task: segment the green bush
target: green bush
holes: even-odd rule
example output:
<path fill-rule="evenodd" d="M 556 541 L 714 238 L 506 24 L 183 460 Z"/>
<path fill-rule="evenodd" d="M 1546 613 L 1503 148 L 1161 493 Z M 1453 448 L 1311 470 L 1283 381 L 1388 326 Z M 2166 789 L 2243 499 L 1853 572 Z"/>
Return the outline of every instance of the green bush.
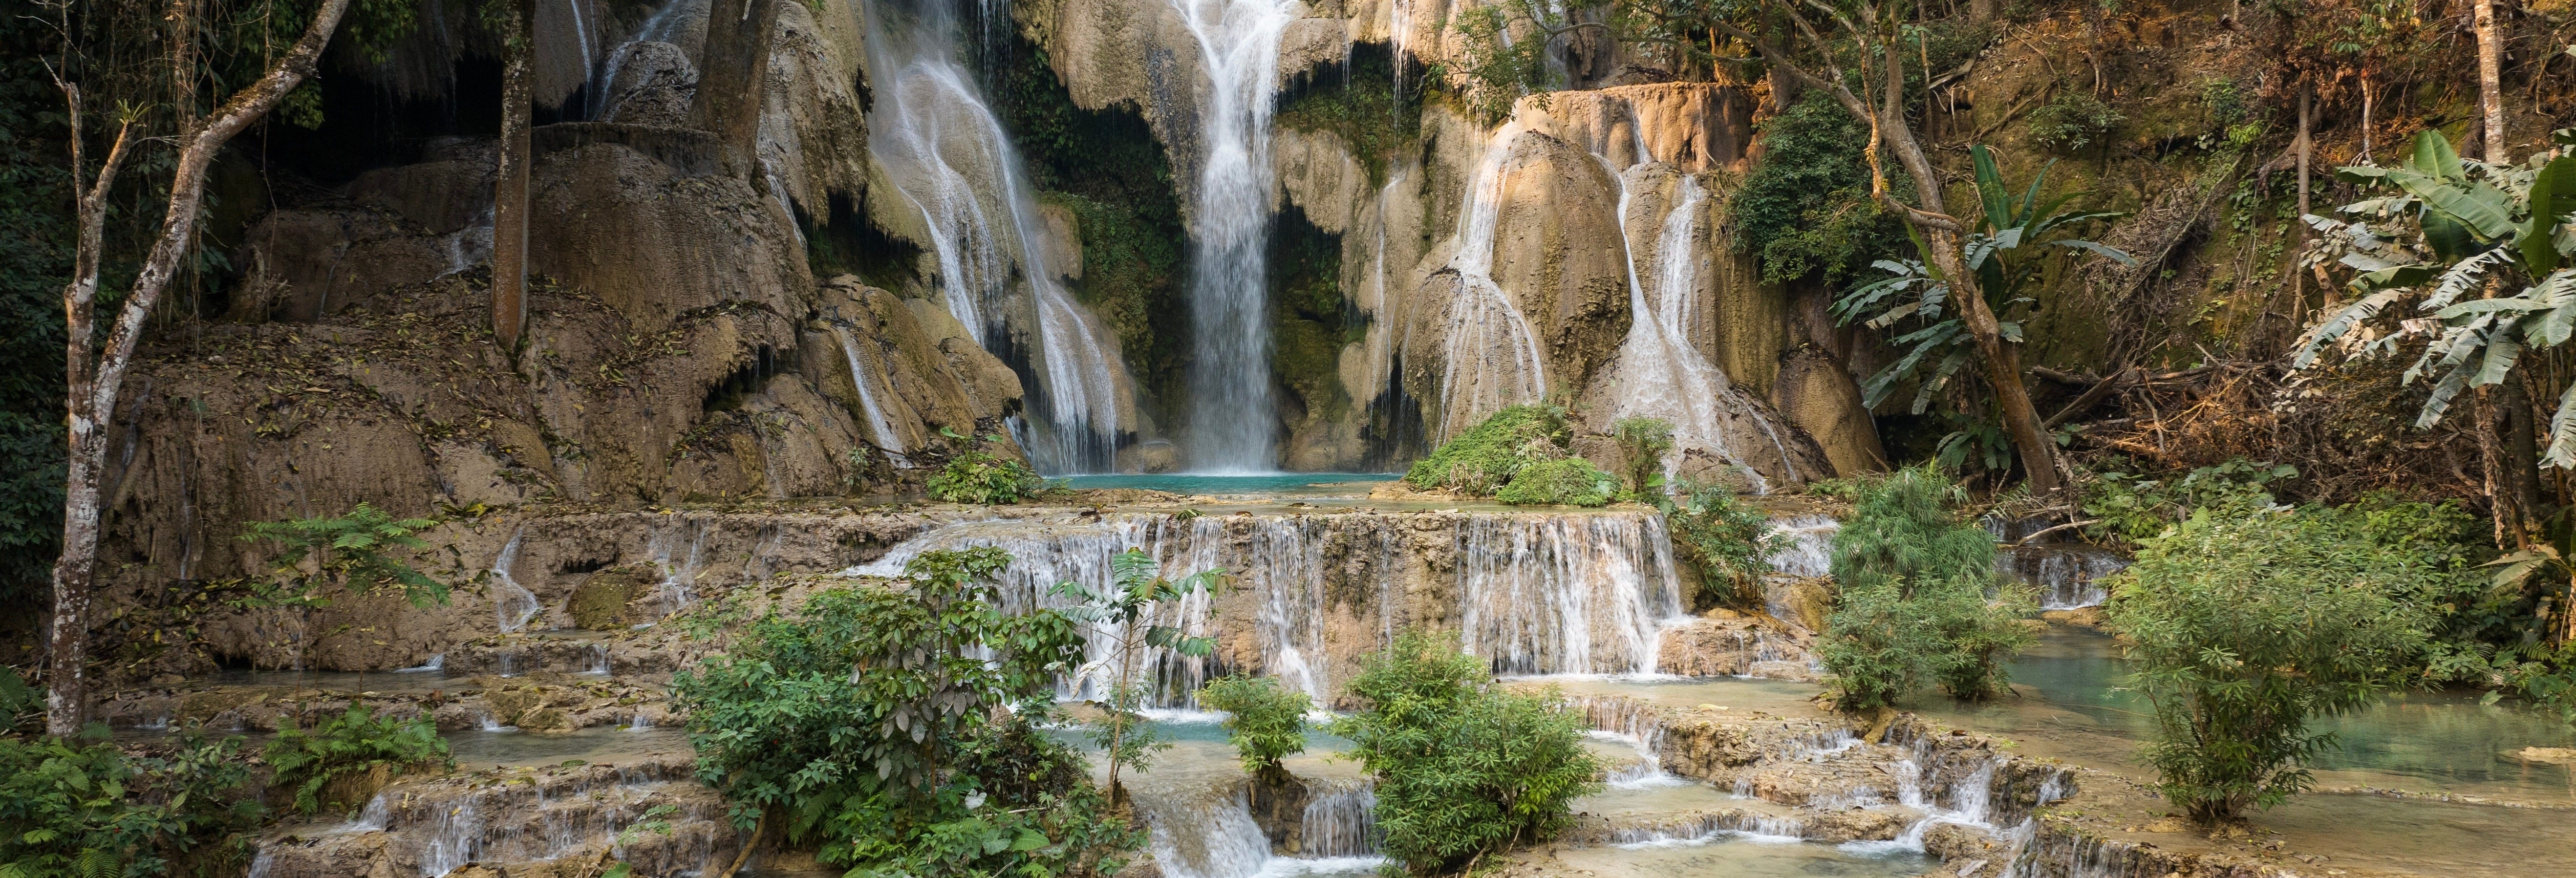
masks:
<path fill-rule="evenodd" d="M 1650 488 L 1660 487 L 1664 455 L 1674 447 L 1674 432 L 1670 422 L 1655 418 L 1633 417 L 1619 420 L 1612 425 L 1612 438 L 1622 452 L 1622 465 L 1627 482 L 1626 489 L 1632 497 L 1645 498 Z"/>
<path fill-rule="evenodd" d="M 95 725 L 78 739 L 0 737 L 0 875 L 51 878 L 110 875 L 137 878 L 185 872 L 218 872 L 237 867 L 249 849 L 247 832 L 257 827 L 261 811 L 256 801 L 240 794 L 249 774 L 239 755 L 244 739 L 236 736 L 210 741 L 193 731 L 182 733 L 179 746 L 170 757 L 133 759 L 107 740 L 106 727 Z"/>
<path fill-rule="evenodd" d="M 688 712 L 700 778 L 735 802 L 734 821 L 746 829 L 764 814 L 791 844 L 817 846 L 820 860 L 860 875 L 1105 873 L 1116 870 L 1115 856 L 1142 843 L 1142 832 L 1109 812 L 1080 757 L 1035 730 L 1049 719 L 1056 674 L 1084 660 L 1080 623 L 1059 611 L 1007 612 L 995 578 L 1011 559 L 997 548 L 926 552 L 907 563 L 902 583 L 826 589 L 792 612 L 773 612 L 746 623 L 722 653 L 674 676 L 673 693 Z"/>
<path fill-rule="evenodd" d="M 1515 844 L 1541 840 L 1571 825 L 1570 801 L 1597 790 L 1600 768 L 1580 743 L 1588 721 L 1553 699 L 1504 691 L 1491 682 L 1485 660 L 1461 653 L 1454 642 L 1407 631 L 1386 651 L 1365 657 L 1349 691 L 1368 705 L 1362 711 L 1334 721 L 1333 732 L 1353 741 L 1352 753 L 1375 778 L 1376 814 L 1384 855 L 1417 875 L 1448 873 L 1484 854 Z"/>
<path fill-rule="evenodd" d="M 1932 677 L 1954 696 L 1974 700 L 2003 692 L 2009 681 L 2004 665 L 2034 640 L 2018 621 L 2035 610 L 2035 601 L 2020 587 L 1999 581 L 1994 572 L 1995 540 L 1984 528 L 1958 519 L 1955 509 L 1963 497 L 1940 470 L 1927 464 L 1854 485 L 1855 512 L 1835 536 L 1830 567 L 1840 589 L 1839 603 L 1817 655 L 1836 679 L 1838 705 L 1850 711 L 1887 707 L 1910 692 L 1924 676 Z"/>
<path fill-rule="evenodd" d="M 1783 112 L 1761 123 L 1762 156 L 1727 203 L 1735 249 L 1758 257 L 1764 283 L 1785 284 L 1810 278 L 1832 286 L 1856 275 L 1882 254 L 1910 252 L 1911 245 L 1900 221 L 1873 200 L 1863 152 L 1868 130 L 1823 90 L 1811 90 Z M 1911 182 L 1891 167 L 1891 191 L 1911 192 Z"/>
<path fill-rule="evenodd" d="M 1305 750 L 1305 717 L 1313 708 L 1307 693 L 1285 689 L 1275 678 L 1236 676 L 1211 681 L 1201 690 L 1201 703 L 1230 714 L 1225 723 L 1231 743 L 1237 750 L 1245 771 L 1273 781 L 1283 779 L 1282 758 Z"/>
<path fill-rule="evenodd" d="M 2373 536 L 2366 516 L 2349 510 L 2289 510 L 2233 503 L 2197 511 L 2166 535 L 2149 541 L 2137 560 L 2115 583 L 2107 618 L 2139 669 L 2132 684 L 2153 704 L 2159 731 L 2144 753 L 2158 771 L 2162 795 L 2204 824 L 2234 820 L 2249 807 L 2266 809 L 2311 784 L 2304 762 L 2339 745 L 2332 733 L 2310 733 L 2307 721 L 2366 707 L 2388 685 L 2413 671 L 2434 618 L 2425 601 L 2457 587 L 2458 567 Z"/>
<path fill-rule="evenodd" d="M 1771 527 L 1769 517 L 1737 500 L 1734 493 L 1719 485 L 1683 484 L 1675 498 L 1665 503 L 1664 513 L 1673 543 L 1685 561 L 1694 564 L 1700 573 L 1704 598 L 1748 610 L 1764 605 L 1760 578 L 1769 568 L 1767 560 Z"/>
<path fill-rule="evenodd" d="M 2087 91 L 2070 89 L 2062 91 L 2047 104 L 2033 111 L 2028 118 L 2028 130 L 2034 142 L 2062 152 L 2073 153 L 2086 147 L 2107 142 L 2111 134 L 2125 119 L 2124 115 Z"/>
<path fill-rule="evenodd" d="M 2084 486 L 2081 504 L 2085 515 L 2100 522 L 2085 529 L 2094 540 L 2133 544 L 2156 536 L 2202 507 L 2230 504 L 2272 505 L 2271 483 L 2298 478 L 2296 467 L 2235 459 L 2216 465 L 2160 475 L 2102 472 Z"/>
<path fill-rule="evenodd" d="M 1568 505 L 1596 507 L 1608 504 L 1617 494 L 1616 478 L 1582 457 L 1568 457 L 1533 463 L 1521 469 L 1495 496 L 1500 502 L 1515 505 Z"/>
<path fill-rule="evenodd" d="M 1506 485 L 1521 469 L 1533 463 L 1562 457 L 1573 436 L 1563 408 L 1539 405 L 1506 407 L 1458 435 L 1410 468 L 1404 480 L 1421 489 L 1447 487 L 1472 496 L 1489 496 Z"/>
<path fill-rule="evenodd" d="M 326 806 L 336 809 L 355 808 L 365 803 L 321 800 L 334 780 L 367 773 L 382 765 L 397 774 L 429 765 L 444 770 L 454 766 L 448 742 L 439 735 L 434 721 L 425 714 L 409 720 L 383 719 L 370 709 L 353 702 L 342 715 L 325 717 L 310 732 L 285 727 L 266 745 L 263 756 L 275 772 L 273 785 L 295 789 L 295 809 L 309 815 Z"/>
<path fill-rule="evenodd" d="M 1044 489 L 1044 480 L 1026 464 L 968 445 L 962 448 L 927 482 L 927 491 L 933 497 L 944 502 L 989 505 L 1013 504 Z M 984 442 L 998 445 L 1006 440 L 997 434 L 981 437 Z M 963 438 L 944 428 L 942 432 L 954 439 Z"/>

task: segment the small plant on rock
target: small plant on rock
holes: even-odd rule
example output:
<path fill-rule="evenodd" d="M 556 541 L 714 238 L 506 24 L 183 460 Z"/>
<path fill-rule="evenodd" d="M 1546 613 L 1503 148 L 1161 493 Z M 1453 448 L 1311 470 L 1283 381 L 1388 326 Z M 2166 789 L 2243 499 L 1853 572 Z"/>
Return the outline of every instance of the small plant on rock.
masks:
<path fill-rule="evenodd" d="M 1044 480 L 1025 463 L 986 451 L 971 444 L 967 437 L 943 426 L 942 433 L 959 444 L 958 452 L 926 483 L 930 496 L 945 502 L 988 505 L 1013 504 L 1044 489 Z M 1007 441 L 1000 434 L 980 437 L 983 443 L 999 446 Z"/>
<path fill-rule="evenodd" d="M 1769 569 L 1767 556 L 1771 531 L 1770 518 L 1740 502 L 1733 493 L 1722 486 L 1685 482 L 1672 498 L 1661 503 L 1675 548 L 1701 573 L 1703 597 L 1744 609 L 1760 608 L 1763 603 L 1761 575 Z"/>
<path fill-rule="evenodd" d="M 1506 407 L 1451 439 L 1409 469 L 1405 480 L 1420 489 L 1447 488 L 1472 496 L 1489 496 L 1511 481 L 1522 469 L 1534 463 L 1564 457 L 1564 449 L 1573 439 L 1564 409 L 1540 404 Z"/>
<path fill-rule="evenodd" d="M 1596 507 L 1608 504 L 1617 494 L 1616 478 L 1582 457 L 1568 457 L 1535 463 L 1523 468 L 1495 496 L 1500 502 L 1516 505 L 1567 505 Z"/>
<path fill-rule="evenodd" d="M 323 718 L 310 732 L 284 727 L 263 751 L 264 758 L 275 770 L 273 784 L 295 790 L 294 806 L 299 813 L 312 814 L 327 806 L 340 810 L 364 804 L 364 795 L 350 795 L 359 801 L 345 801 L 334 796 L 333 783 L 384 769 L 389 776 L 429 767 L 443 770 L 454 766 L 448 742 L 438 734 L 435 723 L 425 715 L 406 720 L 381 718 L 373 710 L 354 703 L 341 715 Z"/>
<path fill-rule="evenodd" d="M 1664 457 L 1675 446 L 1673 426 L 1666 420 L 1646 417 L 1632 417 L 1616 421 L 1612 426 L 1612 437 L 1621 451 L 1627 493 L 1634 498 L 1646 498 L 1651 489 L 1661 487 Z"/>
<path fill-rule="evenodd" d="M 247 594 L 229 602 L 239 610 L 291 610 L 297 623 L 290 637 L 296 668 L 302 669 L 306 653 L 317 643 L 347 631 L 348 625 L 317 634 L 308 630 L 312 611 L 332 605 L 328 590 L 335 586 L 347 594 L 361 596 L 398 589 L 415 608 L 446 604 L 450 588 L 394 556 L 430 548 L 416 533 L 439 525 L 435 519 L 398 519 L 362 501 L 347 514 L 250 523 L 239 540 L 271 543 L 277 547 L 269 577 L 245 583 Z"/>
<path fill-rule="evenodd" d="M 1282 758 L 1305 750 L 1306 715 L 1313 709 L 1311 700 L 1305 692 L 1286 689 L 1275 678 L 1235 676 L 1211 681 L 1200 692 L 1201 703 L 1229 714 L 1224 725 L 1246 771 L 1271 783 L 1286 779 Z"/>

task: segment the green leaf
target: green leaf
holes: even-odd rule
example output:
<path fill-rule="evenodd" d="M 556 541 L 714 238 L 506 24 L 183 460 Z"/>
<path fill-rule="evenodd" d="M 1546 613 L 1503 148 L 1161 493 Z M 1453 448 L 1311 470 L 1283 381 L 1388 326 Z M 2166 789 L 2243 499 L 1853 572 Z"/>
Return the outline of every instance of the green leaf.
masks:
<path fill-rule="evenodd" d="M 2409 164 L 2417 173 L 2446 180 L 2460 180 L 2465 178 L 2465 169 L 2456 151 L 2444 135 L 2436 129 L 2426 129 L 2418 134 L 2412 145 Z"/>
<path fill-rule="evenodd" d="M 2535 175 L 2529 195 L 2530 218 L 2528 227 L 2521 233 L 2519 243 L 2526 270 L 2534 276 L 2544 275 L 2556 270 L 2562 259 L 2554 240 L 2557 227 L 2576 211 L 2576 156 L 2563 156 L 2549 162 Z"/>
<path fill-rule="evenodd" d="M 2417 175 L 2397 174 L 2390 178 L 2425 202 L 2429 212 L 2440 215 L 2463 224 L 2483 242 L 2492 242 L 2516 231 L 2511 221 L 2509 200 L 2502 192 L 2484 184 L 2468 185 Z M 2432 234 L 2429 221 L 2426 233 Z"/>

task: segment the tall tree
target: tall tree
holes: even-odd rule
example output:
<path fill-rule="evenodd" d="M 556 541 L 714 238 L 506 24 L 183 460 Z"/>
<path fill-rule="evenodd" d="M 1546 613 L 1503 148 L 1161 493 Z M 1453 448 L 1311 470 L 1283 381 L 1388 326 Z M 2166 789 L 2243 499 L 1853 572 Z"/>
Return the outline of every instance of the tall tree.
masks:
<path fill-rule="evenodd" d="M 1964 244 L 1973 224 L 1947 211 L 1940 175 L 1904 117 L 1906 90 L 1903 63 L 1913 48 L 1903 34 L 1904 16 L 1868 0 L 1841 5 L 1785 0 L 1756 0 L 1756 8 L 1787 22 L 1795 43 L 1810 50 L 1803 56 L 1782 49 L 1779 44 L 1720 18 L 1710 24 L 1753 47 L 1773 70 L 1784 71 L 1807 88 L 1825 92 L 1871 130 L 1865 156 L 1872 175 L 1872 197 L 1904 220 L 1923 242 L 1922 250 L 1936 275 L 1952 285 L 1952 297 L 1998 401 L 2005 427 L 2035 494 L 2054 494 L 2062 487 L 2055 451 L 2023 381 L 2019 339 L 2007 337 L 1967 261 Z M 1885 163 L 1890 153 L 1912 181 L 1914 204 L 1900 201 L 1891 190 Z M 1821 15 L 1831 30 L 1820 30 L 1808 12 Z M 1860 67 L 1847 73 L 1841 59 L 1852 58 Z"/>
<path fill-rule="evenodd" d="M 504 46 L 501 128 L 497 150 L 491 289 L 493 311 L 491 321 L 497 343 L 505 354 L 516 352 L 526 312 L 525 291 L 528 257 L 528 199 L 532 158 L 532 110 L 533 0 L 500 0 L 494 4 L 500 14 Z"/>
<path fill-rule="evenodd" d="M 183 116 L 165 216 L 102 349 L 97 347 L 95 313 L 109 193 L 133 153 L 134 116 L 122 116 L 106 157 L 86 186 L 80 178 L 89 174 L 83 149 L 85 97 L 78 83 L 57 79 L 67 103 L 79 226 L 73 277 L 65 287 L 68 454 L 62 547 L 52 580 L 54 610 L 49 637 L 47 731 L 65 736 L 79 731 L 86 713 L 86 655 L 88 614 L 100 526 L 100 480 L 106 469 L 107 425 L 149 317 L 190 253 L 211 163 L 227 142 L 274 109 L 310 76 L 349 6 L 349 0 L 322 0 L 310 25 L 289 50 L 266 65 L 264 73 L 204 116 Z M 196 35 L 200 23 L 182 19 L 170 23 L 180 34 Z M 191 16 L 194 5 L 176 4 L 171 16 Z"/>

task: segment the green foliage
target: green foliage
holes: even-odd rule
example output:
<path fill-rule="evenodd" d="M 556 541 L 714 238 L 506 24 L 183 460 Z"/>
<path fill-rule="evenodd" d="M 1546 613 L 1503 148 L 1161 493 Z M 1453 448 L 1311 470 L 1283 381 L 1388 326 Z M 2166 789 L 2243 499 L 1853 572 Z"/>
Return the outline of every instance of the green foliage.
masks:
<path fill-rule="evenodd" d="M 2404 383 L 2437 375 L 2416 421 L 2420 429 L 2439 423 L 2461 391 L 2501 384 L 2531 350 L 2554 350 L 2576 334 L 2576 213 L 2576 157 L 2567 145 L 2537 153 L 2520 166 L 2464 162 L 2438 130 L 2419 133 L 2405 163 L 2395 166 L 2363 165 L 2340 168 L 2336 176 L 2347 183 L 2395 190 L 2339 208 L 2352 222 L 2310 217 L 2323 241 L 2310 262 L 2328 262 L 2350 269 L 2354 302 L 2312 327 L 2292 366 L 2311 368 L 2330 347 L 2347 356 L 2387 356 L 2420 342 L 2423 350 L 2404 374 Z M 2576 391 L 2559 399 L 2540 460 L 2547 466 L 2576 469 Z M 2430 319 L 2390 321 L 2384 313 L 2409 300 Z M 2355 332 L 2373 321 L 2397 324 L 2384 333 Z M 2491 290 L 2497 295 L 2472 298 L 2471 290 Z"/>
<path fill-rule="evenodd" d="M 170 757 L 135 759 L 108 742 L 105 727 L 96 725 L 77 739 L 0 737 L 0 876 L 11 878 L 161 877 L 186 864 L 211 869 L 248 851 L 245 834 L 259 823 L 259 803 L 239 794 L 249 775 L 238 755 L 244 739 L 237 736 L 211 741 L 192 731 L 181 734 L 180 745 Z"/>
<path fill-rule="evenodd" d="M 353 703 L 339 716 L 325 717 L 309 732 L 289 727 L 280 729 L 262 753 L 275 772 L 272 784 L 294 788 L 296 810 L 310 815 L 325 807 L 348 810 L 364 803 L 321 800 L 333 780 L 368 773 L 380 765 L 398 773 L 432 764 L 442 769 L 453 768 L 448 742 L 439 735 L 434 721 L 425 715 L 406 720 L 379 718 L 373 710 Z"/>
<path fill-rule="evenodd" d="M 1976 276 L 1976 286 L 1999 321 L 2002 339 L 2017 343 L 2023 340 L 2016 308 L 2036 301 L 2028 295 L 2030 285 L 2042 279 L 2050 262 L 2075 253 L 2092 253 L 2129 265 L 2135 261 L 2118 249 L 2071 236 L 2080 225 L 2117 216 L 2114 212 L 2065 210 L 2066 204 L 2085 193 L 2065 193 L 2045 203 L 2038 202 L 2048 176 L 2045 167 L 2018 196 L 2002 177 L 1990 149 L 1982 145 L 1970 148 L 1981 207 L 1962 242 L 1961 264 Z M 1859 321 L 1871 328 L 1894 333 L 1890 341 L 1906 353 L 1863 383 L 1864 404 L 1874 409 L 1908 381 L 1918 388 L 1909 411 L 1920 415 L 1977 354 L 1973 338 L 1949 301 L 1953 286 L 1934 267 L 1919 259 L 1879 260 L 1872 264 L 1889 275 L 1854 287 L 1830 307 L 1841 325 Z"/>
<path fill-rule="evenodd" d="M 1900 220 L 1886 212 L 1870 195 L 1870 180 L 1862 151 L 1867 141 L 1867 129 L 1823 91 L 1810 91 L 1783 113 L 1761 123 L 1762 157 L 1727 203 L 1737 251 L 1757 255 L 1765 283 L 1784 284 L 1811 278 L 1830 284 L 1858 273 L 1875 255 L 1897 252 L 1909 246 Z M 1892 168 L 1890 186 L 1897 191 L 1911 191 L 1909 180 Z"/>
<path fill-rule="evenodd" d="M 1132 849 L 1143 837 L 1133 826 L 1108 815 L 1078 756 L 1033 730 L 1047 718 L 1056 677 L 1082 661 L 1084 640 L 1078 620 L 1054 610 L 1008 613 L 995 578 L 1011 561 L 997 548 L 925 552 L 908 563 L 898 583 L 823 590 L 790 614 L 774 610 L 743 625 L 726 651 L 674 676 L 674 696 L 688 711 L 700 778 L 736 802 L 735 821 L 748 828 L 757 814 L 770 814 L 791 843 L 819 845 L 822 860 L 860 874 L 1073 875 L 1099 855 Z"/>
<path fill-rule="evenodd" d="M 1044 480 L 1031 468 L 1018 460 L 997 455 L 968 444 L 963 436 L 944 426 L 942 432 L 961 446 L 940 471 L 931 476 L 926 487 L 932 497 L 945 502 L 990 505 L 1013 504 L 1044 489 Z M 1006 441 L 1000 434 L 980 437 L 985 444 L 1000 445 Z"/>
<path fill-rule="evenodd" d="M 2435 621 L 2428 603 L 2458 587 L 2459 565 L 2378 532 L 2369 516 L 2348 510 L 2285 510 L 2234 503 L 2197 511 L 2164 537 L 2153 538 L 2115 585 L 2108 618 L 2139 668 L 2133 683 L 2154 705 L 2160 733 L 2144 752 L 2160 773 L 2159 791 L 2202 823 L 2234 820 L 2248 807 L 2269 808 L 2312 782 L 2302 763 L 2337 745 L 2332 733 L 2309 733 L 2307 721 L 2371 704 L 2382 688 L 2410 672 Z"/>
<path fill-rule="evenodd" d="M 1352 753 L 1376 779 L 1376 814 L 1384 855 L 1418 875 L 1446 873 L 1475 858 L 1513 844 L 1540 841 L 1572 824 L 1570 801 L 1598 789 L 1599 765 L 1579 744 L 1588 721 L 1552 698 L 1507 692 L 1491 683 L 1484 660 L 1461 653 L 1454 642 L 1407 630 L 1385 651 L 1362 658 L 1362 673 L 1351 681 L 1350 693 L 1368 704 L 1364 710 L 1334 721 L 1333 732 L 1353 741 Z"/>
<path fill-rule="evenodd" d="M 1230 714 L 1224 724 L 1246 772 L 1273 778 L 1285 773 L 1280 760 L 1305 749 L 1305 717 L 1314 707 L 1305 692 L 1286 689 L 1274 678 L 1235 676 L 1211 681 L 1200 691 L 1201 704 Z"/>
<path fill-rule="evenodd" d="M 315 606 L 327 606 L 327 601 L 315 596 L 323 585 L 337 585 L 354 595 L 366 595 L 390 587 L 399 589 L 415 608 L 447 603 L 449 587 L 388 554 L 392 552 L 415 553 L 430 546 L 415 533 L 439 525 L 435 519 L 397 519 L 363 501 L 347 514 L 251 523 L 239 538 L 246 542 L 269 541 L 279 548 L 272 562 L 273 588 L 267 598 L 284 606 L 306 601 Z"/>
<path fill-rule="evenodd" d="M 74 237 L 60 94 L 44 62 L 56 56 L 61 36 L 38 14 L 0 15 L 0 43 L 14 48 L 0 58 L 0 603 L 31 603 L 45 598 L 62 526 L 64 383 L 64 316 L 60 295 L 69 278 Z M 110 262 L 111 278 L 120 266 Z"/>
<path fill-rule="evenodd" d="M 1668 422 L 1658 418 L 1632 417 L 1613 422 L 1611 436 L 1621 451 L 1627 492 L 1634 497 L 1645 497 L 1650 488 L 1660 487 L 1664 455 L 1674 447 L 1673 426 Z"/>
<path fill-rule="evenodd" d="M 2005 663 L 2033 641 L 2018 621 L 2036 611 L 2035 601 L 2020 588 L 1998 581 L 1994 573 L 1995 540 L 1983 527 L 1959 520 L 1954 508 L 1965 498 L 1938 469 L 1929 466 L 1906 469 L 1856 486 L 1855 514 L 1836 532 L 1830 566 L 1841 591 L 1839 603 L 1817 652 L 1822 663 L 1836 676 L 1838 705 L 1850 711 L 1887 707 L 1908 694 L 1928 675 L 1956 697 L 1976 700 L 2005 691 Z"/>
<path fill-rule="evenodd" d="M 1342 138 L 1368 174 L 1372 190 L 1385 184 L 1390 161 L 1419 152 L 1421 135 L 1419 77 L 1405 77 L 1405 89 L 1398 90 L 1398 58 L 1379 44 L 1361 43 L 1353 46 L 1341 76 L 1322 75 L 1309 78 L 1294 95 L 1286 98 L 1273 117 L 1275 127 L 1312 132 L 1331 132 Z"/>
<path fill-rule="evenodd" d="M 1594 507 L 1606 505 L 1617 495 L 1617 479 L 1582 457 L 1566 457 L 1533 463 L 1521 469 L 1495 496 L 1500 502 L 1515 505 L 1568 505 Z"/>
<path fill-rule="evenodd" d="M 1555 88 L 1558 78 L 1550 64 L 1549 47 L 1577 27 L 1573 14 L 1591 4 L 1549 4 L 1526 0 L 1510 0 L 1492 5 L 1479 5 L 1459 13 L 1454 29 L 1462 39 L 1463 50 L 1458 70 L 1465 78 L 1464 100 L 1471 115 L 1484 125 L 1496 125 L 1510 116 L 1515 102 L 1523 96 L 1545 92 Z"/>
<path fill-rule="evenodd" d="M 2124 115 L 2087 91 L 2069 88 L 2062 90 L 2048 103 L 2031 112 L 2026 123 L 2028 133 L 2034 142 L 2063 153 L 2075 153 L 2089 146 L 2106 144 L 2110 136 L 2125 119 Z"/>
<path fill-rule="evenodd" d="M 2200 508 L 2221 505 L 2269 506 L 2274 503 L 2269 484 L 2298 477 L 2296 467 L 2234 459 L 2218 465 L 2196 468 L 2178 476 L 2104 472 L 2084 486 L 2082 509 L 2086 516 L 2101 522 L 2086 529 L 2095 538 L 2134 545 L 2156 536 Z"/>
<path fill-rule="evenodd" d="M 1530 463 L 1562 457 L 1573 436 L 1563 408 L 1543 405 L 1524 405 L 1504 408 L 1471 427 L 1410 467 L 1404 480 L 1419 488 L 1447 487 L 1471 496 L 1492 495 Z"/>
<path fill-rule="evenodd" d="M 1771 524 L 1767 516 L 1741 502 L 1723 486 L 1686 483 L 1662 505 L 1674 547 L 1701 572 L 1703 596 L 1711 601 L 1747 609 L 1759 608 L 1764 604 L 1760 578 L 1767 570 Z"/>
<path fill-rule="evenodd" d="M 1214 652 L 1214 638 L 1190 635 L 1180 627 L 1155 623 L 1147 615 L 1158 606 L 1172 606 L 1194 594 L 1222 589 L 1226 574 L 1223 568 L 1212 568 L 1174 580 L 1160 576 L 1154 556 L 1134 547 L 1111 558 L 1112 584 L 1106 589 L 1095 589 L 1076 582 L 1061 582 L 1053 588 L 1054 595 L 1076 602 L 1062 613 L 1093 625 L 1097 633 L 1113 641 L 1107 697 L 1100 716 L 1089 723 L 1092 739 L 1107 754 L 1112 797 L 1120 796 L 1118 776 L 1122 767 L 1147 768 L 1151 753 L 1165 747 L 1140 715 L 1150 695 L 1137 677 L 1139 664 L 1148 649 L 1161 649 L 1192 657 L 1204 657 Z"/>

